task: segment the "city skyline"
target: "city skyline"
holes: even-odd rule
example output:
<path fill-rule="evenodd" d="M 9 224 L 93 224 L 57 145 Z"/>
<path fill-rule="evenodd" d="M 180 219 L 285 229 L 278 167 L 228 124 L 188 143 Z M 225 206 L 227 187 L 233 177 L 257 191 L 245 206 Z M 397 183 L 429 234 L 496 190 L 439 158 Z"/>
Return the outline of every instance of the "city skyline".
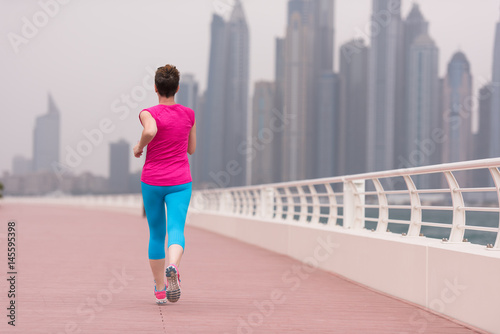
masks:
<path fill-rule="evenodd" d="M 62 108 L 61 122 L 63 127 L 62 131 L 61 146 L 61 155 L 63 155 L 65 146 L 75 146 L 83 137 L 80 132 L 84 129 L 90 130 L 98 125 L 100 120 L 106 116 L 112 113 L 110 106 L 116 98 L 120 98 L 120 93 L 114 93 L 111 97 L 105 98 L 101 97 L 97 91 L 91 86 L 85 86 L 83 87 L 76 81 L 74 91 L 70 94 L 60 94 L 65 91 L 60 88 L 50 89 L 54 91 L 54 95 L 60 106 L 65 106 Z M 113 120 L 117 129 L 111 135 L 106 137 L 105 142 L 107 143 L 115 141 L 126 133 L 126 139 L 132 143 L 137 132 L 140 131 L 140 125 L 136 123 L 135 112 L 137 111 L 133 108 L 129 108 L 129 116 L 125 122 L 121 123 L 117 120 Z M 97 166 L 95 162 L 105 160 L 107 149 L 107 145 L 102 145 L 96 148 L 90 158 L 85 160 L 76 170 L 80 172 L 89 170 L 100 175 L 106 175 L 106 163 L 100 163 L 104 166 Z M 21 154 L 25 156 L 29 155 L 31 139 L 21 139 L 17 150 L 7 150 L 7 161 L 3 160 L 0 166 L 0 170 L 9 170 L 13 156 Z M 14 69 L 19 69 L 19 65 L 22 61 L 23 57 L 28 57 L 30 50 L 37 48 L 39 43 L 43 43 L 48 37 L 55 27 L 48 26 L 43 35 L 42 33 L 27 45 L 25 49 L 21 51 L 20 56 L 21 60 L 16 60 Z M 486 65 L 481 62 L 471 60 L 471 66 L 473 74 L 475 80 L 481 76 L 485 78 L 484 83 L 486 83 L 488 78 L 491 77 L 489 68 L 491 67 L 490 61 L 485 61 Z M 151 72 L 143 68 L 133 70 L 135 80 L 130 80 L 130 84 L 121 86 L 117 91 L 130 94 L 134 84 L 140 84 L 143 79 Z M 268 36 L 272 48 L 271 55 L 266 61 L 268 63 L 266 73 L 263 77 L 267 76 L 272 78 L 274 71 L 274 45 L 276 36 L 282 36 L 285 29 L 283 24 L 275 36 Z M 91 96 L 93 101 L 96 98 L 104 100 L 104 108 L 98 108 L 90 106 L 85 113 L 79 113 L 80 104 L 89 106 L 85 99 L 78 100 L 80 93 Z M 431 30 L 440 23 L 430 18 L 437 16 L 429 2 L 424 1 L 420 1 L 422 9 L 426 17 L 431 23 Z M 483 39 L 481 43 L 484 57 L 491 59 L 493 52 L 492 46 L 493 44 L 493 38 Z M 488 35 L 494 36 L 494 27 L 498 21 L 498 6 L 495 6 L 495 19 L 487 24 L 489 30 Z M 252 42 L 255 39 L 253 31 L 260 28 L 252 23 L 252 6 L 254 6 L 253 13 L 255 13 L 255 5 L 251 4 L 249 11 L 249 17 Z M 450 49 L 458 49 L 458 44 L 466 44 L 467 43 L 455 43 L 457 46 L 453 48 L 449 48 L 441 53 L 440 64 L 448 62 L 451 57 L 446 57 L 450 53 Z M 201 87 L 204 85 L 206 74 L 196 71 L 190 71 L 187 69 L 183 72 L 194 72 L 195 76 Z M 28 101 L 17 100 L 20 102 L 20 107 L 36 102 L 40 92 L 34 91 L 33 98 Z M 432 33 L 431 36 L 442 51 L 441 44 L 449 42 L 439 37 L 439 34 Z M 154 94 L 148 92 L 148 96 L 137 104 L 144 104 L 149 103 L 154 104 Z M 342 5 L 336 4 L 336 22 L 342 22 L 345 12 L 339 15 L 339 12 Z M 474 54 L 475 50 L 471 48 L 466 48 L 462 45 L 462 48 L 469 58 L 471 58 L 471 53 Z M 338 56 L 338 44 L 346 41 L 345 37 L 336 38 L 337 44 L 334 51 Z M 26 111 L 21 117 L 25 123 L 30 124 L 33 120 L 27 121 L 30 111 Z M 485 75 L 478 75 L 474 74 L 478 66 L 483 66 Z M 281 17 L 284 22 L 285 10 L 280 11 L 275 11 L 277 18 Z M 464 5 L 459 2 L 453 2 L 457 4 L 453 7 L 458 10 L 463 9 Z M 132 170 L 137 170 L 140 166 L 140 161 L 133 162 Z M 4 108 L 12 108 L 12 102 L 7 99 L 7 103 L 4 101 Z M 68 104 L 67 100 L 69 96 L 79 103 Z M 409 11 L 409 4 L 406 4 L 406 8 L 402 9 L 405 17 Z M 473 84 L 474 92 L 481 86 L 481 82 Z M 342 25 L 336 24 L 336 32 L 344 30 Z M 370 4 L 365 2 L 365 13 L 370 11 Z M 48 71 L 52 74 L 53 65 L 48 66 L 44 71 Z M 7 79 L 12 80 L 11 70 L 7 71 Z M 57 17 L 52 20 L 50 25 L 57 25 Z M 16 25 L 6 27 L 15 32 Z M 368 22 L 370 16 L 363 15 L 364 21 Z M 443 66 L 440 66 L 440 76 L 443 76 Z M 251 82 L 250 87 L 253 87 L 256 74 Z M 22 13 L 22 9 L 19 7 L 15 13 Z M 61 16 L 63 21 L 66 19 L 61 10 Z M 6 26 L 14 20 L 6 20 Z M 154 68 L 155 63 L 150 64 L 145 65 Z M 73 11 L 69 6 L 64 10 Z M 3 131 L 3 135 L 8 134 L 10 131 Z M 56 69 L 54 77 L 59 77 Z M 214 8 L 211 7 L 207 9 L 212 12 Z M 5 48 L 5 52 L 10 52 L 9 48 Z M 47 57 L 43 53 L 39 57 Z M 100 72 L 106 69 L 101 67 Z M 471 13 L 472 17 L 477 14 Z M 364 41 L 369 42 L 366 37 Z M 247 7 L 247 2 L 243 4 Z M 163 56 L 161 58 L 165 59 L 167 57 Z M 203 55 L 199 58 L 203 60 Z M 45 90 L 42 94 L 47 94 Z M 73 70 L 78 69 L 69 67 Z M 71 127 L 70 122 L 74 123 Z M 284 7 L 282 3 L 281 10 Z M 98 64 L 93 61 L 92 64 Z M 37 73 L 36 69 L 33 73 Z M 99 109 L 101 111 L 96 114 Z M 38 77 L 35 74 L 34 78 Z M 17 90 L 13 89 L 14 93 Z M 349 33 L 353 35 L 352 31 Z M 37 84 L 35 81 L 35 88 Z M 70 69 L 69 73 L 72 73 Z"/>

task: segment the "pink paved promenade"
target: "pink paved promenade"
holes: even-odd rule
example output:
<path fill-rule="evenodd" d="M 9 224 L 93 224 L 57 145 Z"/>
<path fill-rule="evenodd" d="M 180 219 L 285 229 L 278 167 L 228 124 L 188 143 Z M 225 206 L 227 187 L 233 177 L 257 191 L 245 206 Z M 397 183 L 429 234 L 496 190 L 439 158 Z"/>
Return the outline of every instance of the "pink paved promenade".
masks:
<path fill-rule="evenodd" d="M 186 253 L 180 268 L 182 281 L 182 297 L 178 303 L 159 306 L 154 303 L 153 282 L 147 259 L 148 230 L 146 222 L 142 217 L 124 213 L 68 207 L 0 204 L 0 262 L 2 279 L 0 285 L 1 333 L 248 333 L 476 333 L 476 331 L 452 320 L 436 315 L 410 304 L 373 291 L 321 270 L 305 271 L 299 262 L 271 252 L 195 228 L 186 228 Z M 17 311 L 16 327 L 7 326 L 6 236 L 7 222 L 13 218 L 17 223 Z"/>

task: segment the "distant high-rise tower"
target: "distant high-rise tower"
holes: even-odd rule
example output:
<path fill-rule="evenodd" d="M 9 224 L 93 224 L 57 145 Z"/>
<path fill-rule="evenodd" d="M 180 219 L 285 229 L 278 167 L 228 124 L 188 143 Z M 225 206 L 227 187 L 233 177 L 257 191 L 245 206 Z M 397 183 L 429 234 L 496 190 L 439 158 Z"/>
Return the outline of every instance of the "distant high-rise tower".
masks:
<path fill-rule="evenodd" d="M 179 90 L 176 96 L 176 103 L 178 103 L 194 110 L 195 111 L 195 115 L 199 116 L 198 103 L 199 98 L 198 93 L 198 83 L 192 74 L 182 74 L 179 85 Z M 194 156 L 188 155 L 190 165 L 193 165 L 194 160 L 195 162 Z M 197 173 L 196 168 L 191 168 L 192 175 Z M 194 180 L 197 180 L 197 175 L 195 175 Z"/>
<path fill-rule="evenodd" d="M 491 147 L 494 143 L 491 142 L 492 135 L 491 134 L 491 121 L 493 93 L 493 89 L 491 84 L 487 84 L 480 89 L 478 102 L 479 108 L 479 128 L 477 132 L 474 136 L 474 153 L 471 159 L 485 159 L 490 157 Z M 481 187 L 494 186 L 489 170 L 478 170 L 474 172 L 474 179 L 475 177 L 474 185 L 477 187 Z"/>
<path fill-rule="evenodd" d="M 285 46 L 285 39 L 281 38 L 276 38 L 275 49 L 275 107 L 282 113 L 284 109 L 284 100 L 285 78 L 285 69 L 286 71 L 285 62 L 285 55 L 286 51 Z"/>
<path fill-rule="evenodd" d="M 422 152 L 422 146 L 424 141 L 432 141 L 432 132 L 436 127 L 441 114 L 438 106 L 439 100 L 439 51 L 436 45 L 427 33 L 419 36 L 412 45 L 409 60 L 408 83 L 407 89 L 408 103 L 407 133 L 408 145 L 406 149 L 410 155 L 411 161 L 409 166 L 405 165 L 402 159 L 397 162 L 399 167 L 414 167 L 428 165 L 434 163 L 439 163 L 439 161 L 433 161 L 435 152 Z M 419 152 L 417 155 L 411 152 Z"/>
<path fill-rule="evenodd" d="M 444 81 L 443 94 L 444 107 L 443 122 L 446 137 L 446 141 L 443 145 L 443 162 L 454 162 L 469 160 L 472 141 L 471 125 L 472 123 L 472 112 L 469 99 L 472 95 L 472 78 L 470 70 L 470 65 L 464 53 L 458 52 L 454 54 L 448 66 L 448 71 Z"/>
<path fill-rule="evenodd" d="M 283 180 L 293 180 L 309 178 L 315 176 L 318 159 L 316 147 L 316 128 L 319 109 L 319 98 L 321 77 L 325 73 L 331 73 L 333 60 L 333 0 L 289 0 L 288 5 L 288 24 L 285 42 L 285 89 L 284 98 L 285 116 L 288 122 L 285 129 L 283 139 Z"/>
<path fill-rule="evenodd" d="M 377 25 L 377 31 L 372 34 L 371 39 L 369 74 L 368 133 L 367 139 L 368 147 L 368 171 L 388 170 L 393 168 L 395 152 L 394 145 L 395 139 L 395 121 L 397 114 L 403 111 L 404 84 L 402 75 L 403 67 L 402 25 L 401 18 L 401 0 L 373 0 L 373 7 L 372 22 Z"/>
<path fill-rule="evenodd" d="M 275 118 L 274 105 L 274 83 L 270 82 L 260 81 L 255 84 L 252 113 L 252 138 L 255 144 L 251 153 L 252 170 L 251 184 L 264 184 L 274 182 L 273 178 L 274 176 L 273 172 L 275 168 L 275 156 L 279 155 L 280 151 L 275 151 L 273 143 L 275 134 L 273 120 Z"/>
<path fill-rule="evenodd" d="M 395 118 L 395 167 L 400 168 L 402 159 L 408 161 L 410 152 L 408 149 L 411 140 L 408 136 L 409 132 L 409 126 L 411 126 L 411 117 L 410 92 L 409 88 L 411 84 L 410 72 L 415 69 L 414 64 L 411 63 L 412 46 L 419 36 L 428 34 L 429 23 L 426 21 L 421 12 L 418 4 L 414 3 L 410 12 L 403 24 L 403 73 L 403 91 L 396 94 L 403 94 L 401 109 L 396 111 Z"/>
<path fill-rule="evenodd" d="M 283 115 L 284 111 L 284 100 L 285 78 L 285 51 L 286 53 L 285 44 L 285 39 L 281 38 L 276 38 L 275 63 L 274 112 L 278 115 Z M 274 153 L 273 162 L 273 182 L 279 182 L 283 181 L 283 177 L 282 173 L 283 167 L 282 161 L 283 141 L 283 134 L 286 126 L 282 117 L 275 117 L 274 122 L 275 126 L 273 128 L 274 133 L 273 148 Z"/>
<path fill-rule="evenodd" d="M 438 129 L 441 113 L 439 109 L 439 51 L 436 45 L 429 35 L 425 33 L 419 36 L 412 45 L 409 60 L 409 64 L 407 93 L 408 99 L 407 132 L 406 136 L 407 140 L 407 156 L 401 156 L 397 164 L 397 168 L 410 167 L 415 167 L 436 164 L 440 162 L 438 147 L 439 143 L 434 140 L 436 136 L 433 132 Z M 417 186 L 428 188 L 430 186 L 431 178 L 424 176 L 419 176 L 416 180 Z"/>
<path fill-rule="evenodd" d="M 214 14 L 211 25 L 211 41 L 207 89 L 205 94 L 204 107 L 198 120 L 196 129 L 200 129 L 199 145 L 197 145 L 196 160 L 202 162 L 196 167 L 200 170 L 196 173 L 198 177 L 196 181 L 197 185 L 202 187 L 214 183 L 219 183 L 213 179 L 216 174 L 225 170 L 226 166 L 224 162 L 224 132 L 226 127 L 226 123 L 224 110 L 225 102 L 226 44 L 226 23 L 222 17 Z"/>
<path fill-rule="evenodd" d="M 205 93 L 198 96 L 195 112 L 196 124 L 197 147 L 194 155 L 189 156 L 189 160 L 194 189 L 200 189 L 207 185 L 203 181 L 204 175 L 206 181 L 207 170 L 206 165 L 208 161 L 204 159 L 204 154 L 207 150 L 207 139 L 206 133 L 209 129 L 204 126 L 206 117 L 205 108 Z"/>
<path fill-rule="evenodd" d="M 313 0 L 314 20 L 315 24 L 314 37 L 315 44 L 313 50 L 313 94 L 311 98 L 310 110 L 307 110 L 308 117 L 313 121 L 309 123 L 307 131 L 308 135 L 306 144 L 308 156 L 306 170 L 306 178 L 310 179 L 325 176 L 333 176 L 336 170 L 335 162 L 337 157 L 332 156 L 336 153 L 338 131 L 333 126 L 339 126 L 336 122 L 338 118 L 338 96 L 339 91 L 338 76 L 333 73 L 334 52 L 334 0 Z M 325 150 L 326 144 L 333 150 Z M 327 122 L 317 121 L 322 119 Z"/>
<path fill-rule="evenodd" d="M 195 79 L 193 74 L 183 74 L 180 81 L 179 86 L 179 90 L 176 96 L 176 102 L 183 105 L 196 111 L 197 107 L 198 99 L 198 83 Z"/>
<path fill-rule="evenodd" d="M 307 160 L 310 156 L 307 152 L 307 135 L 308 125 L 311 121 L 307 116 L 311 109 L 314 73 L 312 67 L 313 62 L 314 34 L 314 21 L 312 1 L 302 0 L 289 0 L 288 5 L 288 24 L 285 45 L 285 117 L 288 121 L 283 136 L 283 181 L 306 179 Z"/>
<path fill-rule="evenodd" d="M 491 118 L 490 127 L 491 125 L 490 134 L 491 135 L 490 142 L 489 157 L 500 157 L 500 130 L 499 132 L 500 124 L 500 22 L 498 22 L 496 26 L 496 32 L 494 50 L 493 70 L 491 87 L 493 94 L 491 103 L 492 105 Z"/>
<path fill-rule="evenodd" d="M 51 95 L 49 93 L 48 100 L 48 110 L 47 114 L 37 117 L 35 125 L 34 134 L 33 170 L 36 172 L 41 171 L 54 171 L 59 162 L 60 134 L 60 113 Z"/>
<path fill-rule="evenodd" d="M 236 166 L 235 170 L 241 170 L 241 172 L 231 174 L 228 186 L 242 186 L 246 184 L 246 171 L 247 155 L 241 145 L 246 141 L 248 117 L 249 71 L 249 54 L 250 50 L 249 31 L 241 0 L 237 0 L 234 7 L 227 26 L 227 52 L 226 73 L 225 105 L 224 152 L 224 160 L 225 164 L 232 163 Z"/>
<path fill-rule="evenodd" d="M 199 149 L 196 160 L 203 164 L 202 170 L 196 173 L 198 186 L 216 186 L 221 187 L 246 185 L 246 170 L 247 158 L 244 145 L 246 139 L 248 119 L 249 51 L 249 32 L 241 0 L 236 1 L 228 23 L 219 15 L 214 15 L 211 28 L 211 39 L 208 84 L 201 116 L 202 122 L 197 123 L 201 133 Z"/>
<path fill-rule="evenodd" d="M 314 177 L 332 177 L 338 175 L 337 169 L 339 140 L 339 99 L 340 87 L 339 76 L 332 72 L 324 72 L 319 83 L 319 96 L 318 111 L 316 114 L 316 123 L 314 135 L 316 142 L 315 146 L 317 155 L 315 161 L 316 168 Z"/>
<path fill-rule="evenodd" d="M 129 143 L 124 140 L 120 140 L 120 141 L 110 144 L 110 152 L 109 185 L 109 189 L 111 193 L 129 193 L 129 165 L 131 149 Z"/>
<path fill-rule="evenodd" d="M 340 52 L 340 80 L 341 88 L 340 97 L 339 134 L 340 140 L 339 144 L 338 171 L 338 175 L 357 174 L 367 172 L 367 121 L 368 99 L 368 76 L 369 48 L 365 45 L 363 40 L 354 40 L 342 45 Z"/>
<path fill-rule="evenodd" d="M 485 159 L 490 157 L 491 150 L 491 146 L 495 144 L 491 140 L 492 135 L 491 132 L 492 114 L 492 110 L 493 92 L 494 90 L 491 84 L 487 84 L 481 88 L 479 94 L 479 99 L 478 103 L 479 107 L 479 128 L 477 133 L 475 136 L 475 146 L 473 159 Z"/>

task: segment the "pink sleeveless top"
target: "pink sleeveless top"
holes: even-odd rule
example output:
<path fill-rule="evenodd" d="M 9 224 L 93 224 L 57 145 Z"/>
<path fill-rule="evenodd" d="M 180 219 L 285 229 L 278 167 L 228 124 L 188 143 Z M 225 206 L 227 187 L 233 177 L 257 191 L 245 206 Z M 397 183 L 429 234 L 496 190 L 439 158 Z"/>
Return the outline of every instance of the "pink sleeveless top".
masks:
<path fill-rule="evenodd" d="M 168 106 L 160 104 L 144 110 L 149 112 L 156 121 L 157 129 L 157 133 L 153 140 L 147 145 L 146 154 L 146 160 L 142 172 L 141 181 L 149 185 L 156 186 L 170 186 L 188 183 L 192 181 L 187 153 L 189 134 L 195 122 L 195 116 L 193 110 L 179 104 Z"/>

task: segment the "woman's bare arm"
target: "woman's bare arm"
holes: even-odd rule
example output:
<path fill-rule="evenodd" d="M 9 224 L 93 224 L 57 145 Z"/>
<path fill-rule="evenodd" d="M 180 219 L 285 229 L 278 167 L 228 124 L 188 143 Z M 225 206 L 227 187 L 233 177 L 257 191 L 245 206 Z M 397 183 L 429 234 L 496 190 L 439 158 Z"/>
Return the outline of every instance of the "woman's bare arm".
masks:
<path fill-rule="evenodd" d="M 143 111 L 140 115 L 141 122 L 144 128 L 142 133 L 141 138 L 137 145 L 134 148 L 134 156 L 137 158 L 141 157 L 142 154 L 145 147 L 153 140 L 156 135 L 157 131 L 157 127 L 156 122 L 152 116 L 148 111 Z"/>
<path fill-rule="evenodd" d="M 188 151 L 187 149 L 188 154 L 193 155 L 196 149 L 196 120 L 191 130 L 190 131 L 188 145 Z"/>

